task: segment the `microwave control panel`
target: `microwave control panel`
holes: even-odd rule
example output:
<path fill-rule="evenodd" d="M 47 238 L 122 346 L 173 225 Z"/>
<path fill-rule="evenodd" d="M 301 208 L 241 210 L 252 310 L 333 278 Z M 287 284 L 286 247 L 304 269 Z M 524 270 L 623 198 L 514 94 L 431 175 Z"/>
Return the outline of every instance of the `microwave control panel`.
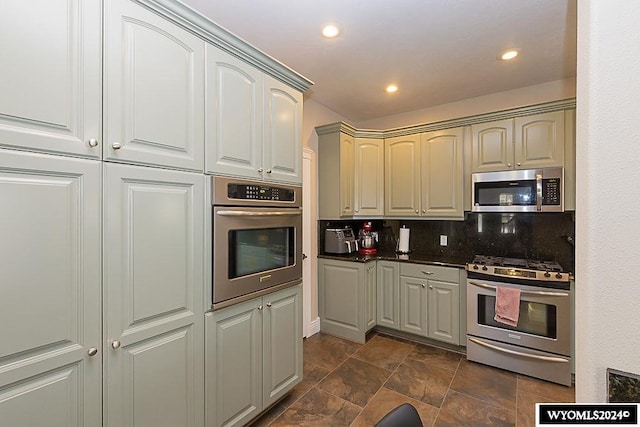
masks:
<path fill-rule="evenodd" d="M 242 200 L 261 200 L 278 201 L 291 202 L 295 201 L 295 194 L 293 190 L 275 186 L 255 185 L 232 183 L 227 186 L 227 195 L 229 199 Z"/>
<path fill-rule="evenodd" d="M 543 196 L 544 194 L 543 203 L 545 205 L 561 205 L 560 179 L 556 178 L 552 178 L 548 179 L 542 179 L 543 191 Z"/>

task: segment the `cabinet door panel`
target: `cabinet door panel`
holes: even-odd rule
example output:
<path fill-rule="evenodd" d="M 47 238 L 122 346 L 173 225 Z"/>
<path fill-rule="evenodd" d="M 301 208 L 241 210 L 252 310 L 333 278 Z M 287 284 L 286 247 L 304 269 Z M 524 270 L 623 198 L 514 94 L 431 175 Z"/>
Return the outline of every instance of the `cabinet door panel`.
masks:
<path fill-rule="evenodd" d="M 340 169 L 339 173 L 340 179 L 340 207 L 341 209 L 340 216 L 352 216 L 354 213 L 354 150 L 355 145 L 354 138 L 348 135 L 340 133 L 340 156 L 339 160 Z"/>
<path fill-rule="evenodd" d="M 423 336 L 427 336 L 427 304 L 426 281 L 407 277 L 400 277 L 401 308 L 401 330 Z"/>
<path fill-rule="evenodd" d="M 216 427 L 223 426 L 244 425 L 262 410 L 262 322 L 259 308 L 262 299 L 258 298 L 215 312 L 206 314 L 206 354 L 207 365 L 206 425 Z"/>
<path fill-rule="evenodd" d="M 0 146 L 97 158 L 101 156 L 99 147 L 91 148 L 88 143 L 89 139 L 101 140 L 101 17 L 100 2 L 89 0 L 33 0 L 27 1 L 4 2 L 0 19 L 0 34 L 3 65 L 0 72 Z"/>
<path fill-rule="evenodd" d="M 400 295 L 399 272 L 399 267 L 397 263 L 392 262 L 378 261 L 377 270 L 377 324 L 395 329 L 400 329 Z"/>
<path fill-rule="evenodd" d="M 429 280 L 429 319 L 428 323 L 429 329 L 429 337 L 435 339 L 457 345 L 459 345 L 459 284 Z"/>
<path fill-rule="evenodd" d="M 116 349 L 109 347 L 106 362 L 108 425 L 119 426 L 133 425 L 136 411 L 143 411 L 142 419 L 152 420 L 154 416 L 144 408 L 130 406 L 138 390 L 145 390 L 152 379 L 143 372 L 141 376 L 131 375 L 138 364 L 137 360 L 154 359 L 156 364 L 169 363 L 181 377 L 171 380 L 183 384 L 190 408 L 197 408 L 203 404 L 203 331 L 202 302 L 204 285 L 203 268 L 204 178 L 199 174 L 113 164 L 106 164 L 105 169 L 105 273 L 104 282 L 105 308 L 104 325 L 106 345 L 119 341 L 122 347 Z M 188 410 L 189 417 L 177 424 L 191 426 L 201 423 L 200 410 Z M 168 397 L 164 393 L 149 394 L 160 407 Z M 170 336 L 178 331 L 182 336 Z M 168 360 L 163 362 L 161 354 Z"/>
<path fill-rule="evenodd" d="M 367 265 L 365 268 L 365 275 L 364 279 L 365 291 L 366 321 L 366 329 L 367 331 L 376 326 L 377 299 L 376 284 L 377 272 L 375 264 L 371 265 Z"/>
<path fill-rule="evenodd" d="M 101 164 L 95 161 L 0 150 L 0 197 L 3 207 L 0 211 L 0 334 L 2 341 L 0 348 L 0 420 L 7 425 L 44 425 L 101 426 L 101 295 L 100 176 Z M 97 356 L 91 357 L 87 352 L 92 346 L 98 350 Z M 31 409 L 20 413 L 25 406 Z"/>
<path fill-rule="evenodd" d="M 554 112 L 519 118 L 515 119 L 515 127 L 517 131 L 515 138 L 515 151 L 516 167 L 521 168 L 551 167 L 556 166 L 564 166 L 564 140 L 565 136 L 564 127 L 564 111 Z"/>
<path fill-rule="evenodd" d="M 380 215 L 384 215 L 384 142 L 381 138 L 377 140 L 360 138 L 355 138 L 355 160 L 353 168 L 355 175 L 354 185 L 355 191 L 355 197 L 354 202 L 355 207 L 354 214 L 363 216 Z"/>
<path fill-rule="evenodd" d="M 106 10 L 105 45 L 105 133 L 104 156 L 111 160 L 135 163 L 160 165 L 202 171 L 204 147 L 204 41 L 129 0 L 112 0 L 105 3 Z M 119 143 L 122 148 L 114 148 L 113 143 Z"/>
<path fill-rule="evenodd" d="M 385 215 L 392 216 L 419 216 L 420 200 L 420 174 L 419 135 L 410 135 L 405 137 L 392 138 L 385 141 Z"/>
<path fill-rule="evenodd" d="M 264 312 L 263 323 L 263 408 L 270 406 L 287 393 L 293 386 L 302 381 L 303 364 L 302 355 L 302 291 L 300 286 L 296 286 L 263 297 Z"/>
<path fill-rule="evenodd" d="M 206 101 L 207 105 L 206 132 L 206 168 L 208 172 L 240 176 L 249 178 L 260 179 L 263 175 L 258 171 L 262 166 L 262 127 L 263 105 L 262 73 L 249 65 L 211 45 L 207 45 L 207 92 Z"/>
<path fill-rule="evenodd" d="M 264 142 L 263 165 L 265 179 L 300 184 L 302 180 L 302 105 L 303 99 L 301 93 L 280 82 L 269 76 L 264 75 L 265 93 Z"/>
<path fill-rule="evenodd" d="M 431 132 L 423 134 L 421 144 L 422 166 L 421 171 L 422 175 L 421 198 L 423 216 L 435 218 L 463 218 L 463 158 L 462 154 L 463 148 L 463 132 L 461 128 Z"/>
<path fill-rule="evenodd" d="M 513 119 L 504 120 L 480 124 L 472 126 L 472 133 L 473 137 L 472 146 L 472 172 L 495 171 L 513 169 L 514 154 L 513 147 L 513 129 L 514 123 Z"/>

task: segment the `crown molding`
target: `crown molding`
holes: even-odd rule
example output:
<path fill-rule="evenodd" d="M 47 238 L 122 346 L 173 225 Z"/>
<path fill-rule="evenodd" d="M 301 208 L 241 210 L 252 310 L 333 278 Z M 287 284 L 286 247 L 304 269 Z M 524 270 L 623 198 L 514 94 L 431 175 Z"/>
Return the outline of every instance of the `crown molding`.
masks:
<path fill-rule="evenodd" d="M 290 86 L 303 92 L 312 86 L 313 82 L 250 44 L 212 21 L 208 18 L 186 5 L 176 0 L 132 0 L 143 6 L 177 24 L 215 46 L 233 55 Z"/>

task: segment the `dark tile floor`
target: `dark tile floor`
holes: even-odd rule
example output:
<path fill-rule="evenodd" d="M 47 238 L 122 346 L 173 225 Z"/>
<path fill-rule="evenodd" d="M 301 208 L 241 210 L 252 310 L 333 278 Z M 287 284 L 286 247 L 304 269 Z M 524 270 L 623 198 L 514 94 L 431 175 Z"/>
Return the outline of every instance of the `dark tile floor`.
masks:
<path fill-rule="evenodd" d="M 372 426 L 392 409 L 404 402 L 409 402 L 416 407 L 425 426 L 513 426 L 522 427 L 535 425 L 535 402 L 574 402 L 574 389 L 546 382 L 468 361 L 463 355 L 442 349 L 378 334 L 374 335 L 363 345 L 323 334 L 317 334 L 304 341 L 304 379 L 291 393 L 255 422 L 252 426 Z"/>

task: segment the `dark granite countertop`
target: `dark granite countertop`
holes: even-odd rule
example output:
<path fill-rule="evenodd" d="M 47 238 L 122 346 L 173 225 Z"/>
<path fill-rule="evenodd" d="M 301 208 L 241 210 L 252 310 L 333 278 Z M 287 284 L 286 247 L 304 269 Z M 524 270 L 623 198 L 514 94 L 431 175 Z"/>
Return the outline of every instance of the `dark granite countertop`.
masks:
<path fill-rule="evenodd" d="M 379 251 L 373 255 L 362 255 L 358 253 L 346 254 L 330 254 L 322 253 L 317 256 L 321 258 L 364 263 L 371 261 L 383 260 L 433 265 L 438 265 L 446 267 L 459 268 L 464 268 L 466 263 L 472 261 L 466 257 L 459 257 L 427 254 L 416 252 L 411 252 L 407 254 L 400 254 L 393 252 Z"/>

